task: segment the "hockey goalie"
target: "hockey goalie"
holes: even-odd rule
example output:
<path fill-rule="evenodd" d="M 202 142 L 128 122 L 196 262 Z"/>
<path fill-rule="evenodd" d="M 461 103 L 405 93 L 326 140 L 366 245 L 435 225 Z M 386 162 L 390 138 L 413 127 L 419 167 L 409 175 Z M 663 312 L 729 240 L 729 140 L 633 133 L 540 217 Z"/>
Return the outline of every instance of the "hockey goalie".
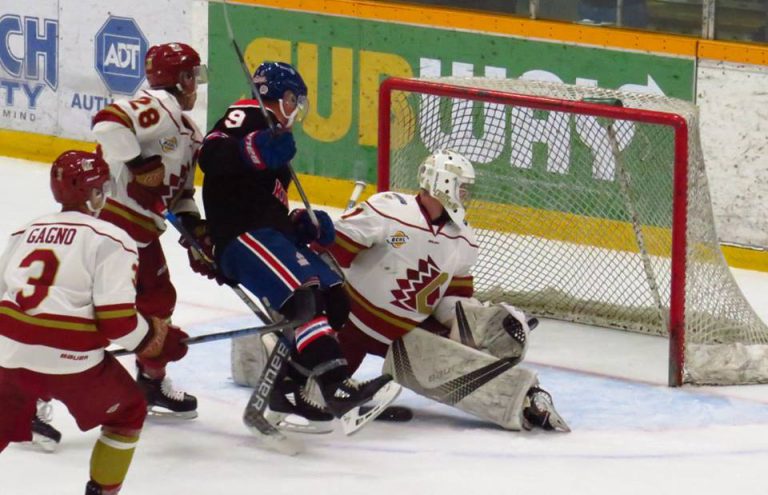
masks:
<path fill-rule="evenodd" d="M 536 373 L 516 365 L 525 357 L 530 329 L 538 322 L 512 306 L 483 303 L 473 298 L 472 266 L 476 261 L 478 248 L 473 230 L 465 220 L 465 209 L 475 177 L 473 165 L 462 155 L 450 150 L 440 150 L 429 156 L 418 168 L 419 193 L 412 195 L 389 192 L 377 194 L 346 213 L 336 223 L 336 239 L 329 252 L 344 270 L 351 307 L 349 318 L 338 335 L 350 373 L 354 372 L 368 353 L 385 357 L 384 372 L 393 376 L 397 382 L 419 394 L 449 405 L 510 430 L 539 428 L 568 432 L 570 428 L 555 409 L 550 394 L 540 387 Z M 251 383 L 260 370 L 252 365 L 263 360 L 264 352 L 258 339 L 240 339 L 233 345 L 233 376 L 239 384 Z"/>

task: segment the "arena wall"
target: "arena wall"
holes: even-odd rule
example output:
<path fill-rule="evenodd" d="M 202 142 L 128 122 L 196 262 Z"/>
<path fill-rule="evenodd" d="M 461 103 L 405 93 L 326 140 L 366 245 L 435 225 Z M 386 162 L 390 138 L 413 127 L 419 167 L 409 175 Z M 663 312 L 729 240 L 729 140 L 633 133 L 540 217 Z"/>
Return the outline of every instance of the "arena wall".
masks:
<path fill-rule="evenodd" d="M 768 84 L 768 49 L 757 45 L 708 41 L 687 37 L 490 15 L 354 0 L 242 0 L 229 6 L 236 35 L 251 68 L 264 59 L 283 60 L 296 64 L 309 83 L 312 111 L 297 135 L 300 151 L 295 163 L 310 198 L 319 204 L 343 205 L 355 179 L 375 180 L 377 90 L 379 82 L 388 75 L 405 76 L 466 74 L 542 79 L 658 93 L 696 101 L 701 109 L 703 142 L 719 236 L 732 266 L 768 269 L 764 248 L 768 246 L 768 216 L 764 215 L 763 197 L 768 191 L 768 160 L 764 159 L 766 144 L 765 103 Z M 88 126 L 94 113 L 114 99 L 132 95 L 145 83 L 141 61 L 149 45 L 169 41 L 183 41 L 197 48 L 210 67 L 211 83 L 201 92 L 194 118 L 206 129 L 232 100 L 247 94 L 247 88 L 226 32 L 221 4 L 199 0 L 133 0 L 37 0 L 33 2 L 0 1 L 0 155 L 47 161 L 66 148 L 93 148 Z"/>

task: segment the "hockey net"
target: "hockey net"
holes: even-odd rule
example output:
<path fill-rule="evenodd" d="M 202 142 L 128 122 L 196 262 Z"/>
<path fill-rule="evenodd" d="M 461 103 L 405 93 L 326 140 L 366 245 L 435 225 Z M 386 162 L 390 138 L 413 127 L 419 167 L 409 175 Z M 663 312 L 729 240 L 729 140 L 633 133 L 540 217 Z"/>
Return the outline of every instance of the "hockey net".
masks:
<path fill-rule="evenodd" d="M 379 190 L 417 192 L 416 170 L 425 157 L 438 148 L 459 151 L 474 163 L 477 177 L 466 217 L 476 231 L 481 249 L 473 272 L 477 298 L 510 303 L 536 315 L 670 337 L 669 385 L 768 383 L 768 329 L 744 298 L 719 250 L 698 131 L 698 111 L 695 104 L 661 96 L 534 81 L 482 78 L 388 79 L 381 85 L 379 113 Z"/>

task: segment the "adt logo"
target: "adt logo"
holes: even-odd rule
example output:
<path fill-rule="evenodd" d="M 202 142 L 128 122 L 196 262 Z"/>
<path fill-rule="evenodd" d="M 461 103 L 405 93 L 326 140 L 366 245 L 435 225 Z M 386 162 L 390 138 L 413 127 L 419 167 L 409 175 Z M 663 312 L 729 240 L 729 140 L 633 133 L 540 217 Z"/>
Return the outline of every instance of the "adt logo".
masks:
<path fill-rule="evenodd" d="M 96 55 L 95 66 L 106 86 L 113 92 L 125 94 L 134 94 L 145 78 L 143 63 L 148 47 L 148 42 L 136 23 L 132 18 L 127 18 L 111 16 L 98 32 L 96 36 Z"/>

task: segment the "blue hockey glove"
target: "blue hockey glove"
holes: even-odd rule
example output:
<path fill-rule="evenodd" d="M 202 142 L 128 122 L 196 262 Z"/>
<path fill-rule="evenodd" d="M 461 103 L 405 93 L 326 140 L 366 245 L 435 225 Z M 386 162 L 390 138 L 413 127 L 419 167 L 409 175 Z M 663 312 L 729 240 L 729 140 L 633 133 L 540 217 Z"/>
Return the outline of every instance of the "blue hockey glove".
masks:
<path fill-rule="evenodd" d="M 319 210 L 313 210 L 318 221 L 319 225 L 319 230 L 313 223 L 306 209 L 296 209 L 291 212 L 290 217 L 296 228 L 297 242 L 301 244 L 308 244 L 315 241 L 322 246 L 329 246 L 335 241 L 335 230 L 333 222 L 331 218 L 325 211 Z"/>
<path fill-rule="evenodd" d="M 276 170 L 286 165 L 296 155 L 296 147 L 294 138 L 291 132 L 282 132 L 274 133 L 269 130 L 253 131 L 246 135 L 241 142 L 241 153 L 246 162 L 259 170 L 269 169 Z"/>

